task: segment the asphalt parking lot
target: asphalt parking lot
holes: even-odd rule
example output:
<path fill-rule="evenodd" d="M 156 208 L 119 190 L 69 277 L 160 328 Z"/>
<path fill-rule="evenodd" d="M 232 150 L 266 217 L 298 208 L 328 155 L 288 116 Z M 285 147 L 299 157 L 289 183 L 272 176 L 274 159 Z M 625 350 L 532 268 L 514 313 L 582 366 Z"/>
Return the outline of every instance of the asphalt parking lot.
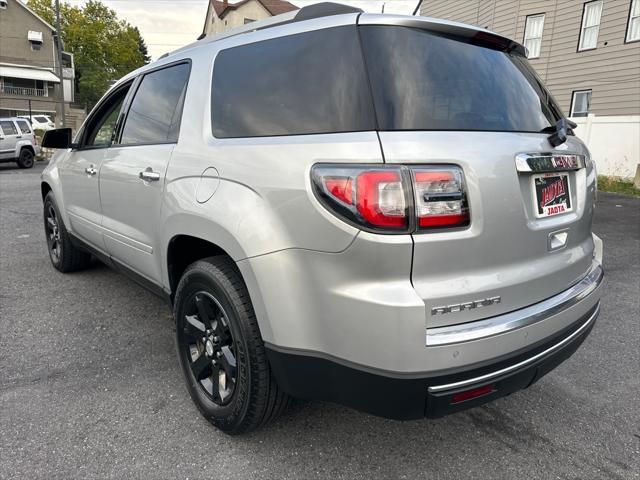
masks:
<path fill-rule="evenodd" d="M 283 418 L 267 428 L 243 437 L 227 437 L 201 418 L 188 396 L 174 351 L 174 332 L 169 309 L 163 302 L 124 277 L 99 264 L 87 271 L 64 276 L 52 268 L 45 248 L 39 187 L 40 164 L 30 171 L 19 170 L 11 163 L 0 166 L 0 478 L 225 478 L 302 478 L 363 479 L 378 478 L 631 479 L 640 477 L 640 200 L 601 193 L 593 230 L 604 239 L 606 277 L 602 313 L 590 337 L 572 358 L 526 391 L 499 400 L 487 406 L 437 420 L 396 422 L 362 414 L 336 405 L 318 402 L 298 402 Z"/>

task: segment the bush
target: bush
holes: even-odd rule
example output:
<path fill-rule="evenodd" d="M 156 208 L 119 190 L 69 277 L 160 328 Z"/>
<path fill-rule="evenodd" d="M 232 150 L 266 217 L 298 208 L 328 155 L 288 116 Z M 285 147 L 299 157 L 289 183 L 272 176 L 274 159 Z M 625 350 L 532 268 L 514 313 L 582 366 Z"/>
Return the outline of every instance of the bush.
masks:
<path fill-rule="evenodd" d="M 601 191 L 611 192 L 640 197 L 640 189 L 634 187 L 633 181 L 630 179 L 626 179 L 618 177 L 599 175 L 598 178 L 598 189 Z"/>

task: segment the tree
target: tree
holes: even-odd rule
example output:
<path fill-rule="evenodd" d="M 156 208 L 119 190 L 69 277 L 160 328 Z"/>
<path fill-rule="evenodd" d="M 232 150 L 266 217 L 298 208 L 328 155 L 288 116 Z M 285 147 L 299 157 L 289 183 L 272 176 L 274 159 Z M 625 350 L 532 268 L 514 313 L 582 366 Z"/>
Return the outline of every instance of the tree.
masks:
<path fill-rule="evenodd" d="M 148 53 L 148 49 L 143 37 L 142 36 L 136 26 L 132 27 L 134 31 L 134 34 L 138 36 L 138 48 L 144 59 L 145 63 L 145 64 L 150 62 L 151 58 Z"/>
<path fill-rule="evenodd" d="M 98 0 L 90 0 L 82 7 L 75 7 L 61 1 L 61 34 L 64 44 L 65 50 L 74 54 L 75 67 L 78 73 L 78 88 L 80 102 L 90 109 L 97 102 L 112 83 L 129 72 L 149 62 L 146 45 L 138 29 L 123 20 L 119 20 L 116 13 Z M 55 15 L 54 0 L 28 0 L 28 6 L 49 23 L 55 25 Z"/>

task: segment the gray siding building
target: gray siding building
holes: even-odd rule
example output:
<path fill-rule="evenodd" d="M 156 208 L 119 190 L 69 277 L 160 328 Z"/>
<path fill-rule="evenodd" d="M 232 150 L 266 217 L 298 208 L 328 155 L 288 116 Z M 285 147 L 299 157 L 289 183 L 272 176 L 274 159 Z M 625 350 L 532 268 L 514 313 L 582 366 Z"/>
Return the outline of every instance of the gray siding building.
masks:
<path fill-rule="evenodd" d="M 640 0 L 596 0 L 587 2 L 574 0 L 423 0 L 419 8 L 419 15 L 459 21 L 483 27 L 522 43 L 529 49 L 530 62 L 547 85 L 565 113 L 572 117 L 585 117 L 590 113 L 600 116 L 640 116 Z"/>
<path fill-rule="evenodd" d="M 55 36 L 55 28 L 49 24 L 18 0 L 0 0 L 0 116 L 27 115 L 31 107 L 31 114 L 54 114 L 58 105 L 60 82 L 57 73 L 57 44 Z M 66 102 L 73 101 L 75 75 L 73 63 L 73 55 L 63 51 L 63 82 Z"/>

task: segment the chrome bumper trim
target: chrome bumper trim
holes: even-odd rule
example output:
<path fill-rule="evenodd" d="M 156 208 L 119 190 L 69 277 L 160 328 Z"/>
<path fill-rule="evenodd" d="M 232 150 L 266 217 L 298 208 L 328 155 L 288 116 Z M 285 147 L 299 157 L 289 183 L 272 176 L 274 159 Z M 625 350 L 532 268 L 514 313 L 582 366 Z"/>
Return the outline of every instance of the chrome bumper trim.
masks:
<path fill-rule="evenodd" d="M 594 311 L 586 322 L 570 335 L 558 343 L 535 355 L 518 363 L 490 373 L 476 377 L 453 383 L 428 387 L 429 393 L 434 393 L 461 388 L 480 383 L 482 383 L 515 371 L 527 366 L 551 354 L 560 349 L 582 333 L 595 321 L 600 309 L 599 301 Z"/>
<path fill-rule="evenodd" d="M 592 268 L 586 276 L 577 284 L 555 296 L 538 303 L 522 309 L 487 319 L 447 326 L 430 328 L 426 329 L 426 347 L 440 346 L 477 340 L 509 332 L 521 328 L 530 326 L 573 306 L 584 299 L 599 287 L 605 274 L 600 264 L 594 262 Z"/>

